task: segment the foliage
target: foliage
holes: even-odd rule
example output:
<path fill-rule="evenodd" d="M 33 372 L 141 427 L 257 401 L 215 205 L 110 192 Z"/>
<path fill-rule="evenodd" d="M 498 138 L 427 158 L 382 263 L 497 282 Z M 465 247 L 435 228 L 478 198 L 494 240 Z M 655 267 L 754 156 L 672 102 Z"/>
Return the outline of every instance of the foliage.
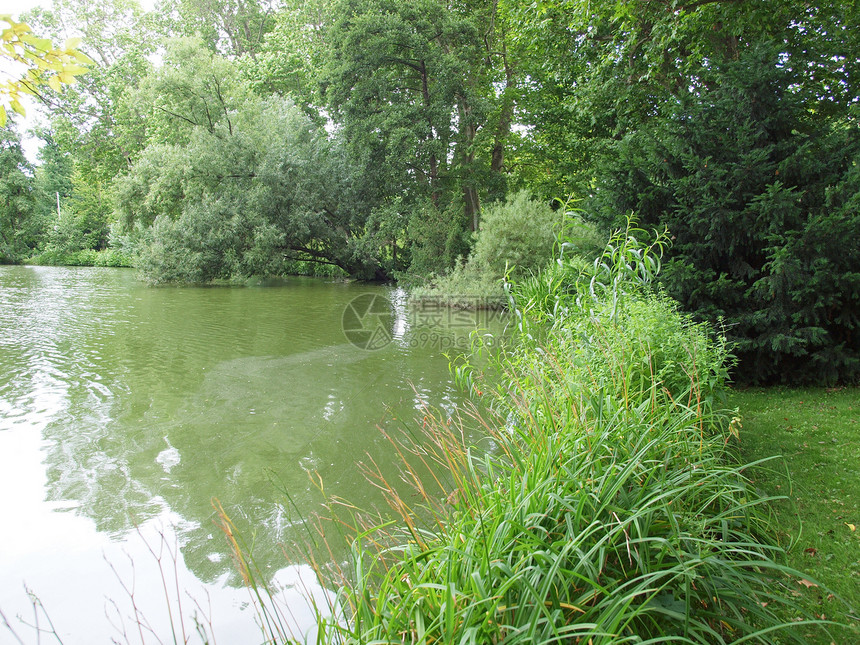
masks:
<path fill-rule="evenodd" d="M 410 293 L 413 300 L 440 303 L 446 306 L 461 309 L 490 308 L 502 308 L 507 301 L 502 278 L 491 274 L 470 259 L 457 262 L 453 269 L 445 275 L 441 276 L 430 275 L 423 284 L 412 287 Z"/>
<path fill-rule="evenodd" d="M 431 256 L 448 256 L 448 269 L 456 256 L 449 253 L 451 244 L 466 230 L 478 230 L 482 199 L 503 197 L 502 164 L 514 106 L 507 98 L 506 88 L 514 83 L 514 74 L 503 53 L 505 34 L 496 11 L 496 3 L 480 2 L 453 6 L 436 0 L 405 3 L 394 0 L 344 0 L 333 5 L 333 18 L 325 31 L 325 66 L 319 81 L 329 114 L 338 124 L 352 156 L 363 169 L 365 180 L 385 199 L 401 198 L 414 217 L 427 210 L 427 200 L 444 220 L 434 227 L 435 244 L 428 239 L 418 240 Z M 424 271 L 420 248 L 417 269 Z M 446 235 L 435 235 L 436 228 L 446 231 Z"/>
<path fill-rule="evenodd" d="M 30 166 L 23 154 L 19 137 L 15 131 L 8 127 L 1 127 L 0 132 L 0 263 L 17 262 L 25 258 L 36 245 L 44 222 L 37 214 L 33 183 L 30 173 Z"/>
<path fill-rule="evenodd" d="M 665 288 L 689 310 L 706 320 L 723 319 L 742 363 L 741 378 L 748 381 L 851 381 L 860 378 L 860 320 L 857 316 L 860 287 L 860 212 L 857 208 L 860 191 L 860 140 L 855 123 L 829 123 L 808 112 L 801 94 L 790 89 L 797 82 L 796 72 L 776 65 L 777 53 L 769 49 L 749 52 L 713 70 L 714 80 L 703 78 L 704 88 L 684 98 L 672 113 L 619 139 L 600 168 L 601 179 L 592 206 L 605 214 L 633 208 L 647 225 L 667 225 L 675 239 L 664 277 Z"/>
<path fill-rule="evenodd" d="M 223 56 L 234 58 L 245 56 L 254 57 L 259 50 L 267 33 L 272 29 L 274 22 L 275 3 L 270 0 L 244 0 L 240 2 L 232 2 L 225 0 L 160 0 L 158 8 L 158 14 L 162 25 L 171 36 L 192 37 L 202 38 L 208 49 Z"/>
<path fill-rule="evenodd" d="M 148 59 L 157 49 L 159 36 L 150 16 L 142 10 L 137 0 L 112 0 L 96 3 L 83 0 L 55 0 L 49 10 L 37 8 L 30 12 L 29 19 L 39 30 L 56 38 L 82 38 L 84 51 L 95 63 L 81 81 L 61 94 L 46 92 L 43 99 L 50 105 L 50 135 L 61 151 L 72 156 L 78 170 L 88 178 L 105 184 L 127 168 L 144 143 L 140 134 L 141 119 L 134 109 L 123 103 L 123 96 L 151 71 L 152 65 Z"/>
<path fill-rule="evenodd" d="M 772 590 L 788 575 L 801 575 L 775 562 L 783 552 L 774 542 L 766 498 L 759 495 L 732 454 L 737 420 L 715 403 L 726 384 L 726 348 L 702 325 L 693 323 L 664 297 L 650 295 L 644 285 L 653 279 L 657 249 L 621 235 L 568 292 L 590 302 L 589 311 L 556 305 L 553 323 L 534 322 L 545 332 L 539 342 L 533 334 L 522 334 L 483 369 L 467 363 L 456 369 L 462 382 L 478 396 L 489 397 L 494 413 L 472 411 L 473 418 L 489 433 L 489 449 L 463 446 L 467 422 L 422 410 L 425 435 L 403 442 L 404 476 L 415 483 L 416 506 L 412 496 L 399 496 L 376 469 L 369 473 L 388 495 L 401 529 L 381 517 L 378 524 L 355 515 L 358 526 L 347 584 L 338 601 L 346 615 L 325 623 L 329 642 L 545 642 L 581 639 L 597 643 L 646 642 L 771 642 L 777 632 L 797 643 L 803 623 L 784 622 L 773 610 L 793 603 Z"/>
<path fill-rule="evenodd" d="M 322 104 L 319 83 L 327 55 L 326 42 L 326 32 L 334 13 L 334 0 L 288 0 L 282 3 L 282 9 L 273 16 L 274 24 L 254 58 L 243 60 L 245 76 L 255 89 L 263 94 L 276 93 L 290 96 L 296 103 L 305 107 Z"/>
<path fill-rule="evenodd" d="M 17 21 L 9 14 L 0 14 L 0 22 L 9 25 L 0 31 L 0 60 L 4 61 L 4 75 L 9 76 L 0 80 L 0 127 L 5 127 L 8 116 L 6 106 L 23 116 L 26 111 L 21 103 L 22 95 L 38 96 L 40 86 L 47 85 L 56 92 L 60 92 L 63 86 L 74 84 L 77 76 L 86 73 L 93 61 L 78 49 L 80 39 L 68 39 L 61 48 L 54 47 L 50 40 L 35 35 L 27 23 Z M 20 71 L 11 72 L 17 64 Z"/>
<path fill-rule="evenodd" d="M 432 274 L 411 292 L 418 298 L 431 298 L 443 301 L 452 306 L 475 306 L 479 301 L 485 306 L 496 307 L 505 301 L 503 280 L 524 279 L 546 267 L 559 239 L 563 239 L 567 250 L 586 255 L 594 252 L 598 245 L 596 232 L 569 209 L 554 211 L 546 204 L 533 199 L 527 191 L 521 191 L 508 197 L 506 201 L 493 203 L 484 209 L 481 226 L 476 234 L 472 251 L 466 259 L 461 258 L 450 271 L 438 277 Z M 413 259 L 413 271 L 417 263 Z"/>
<path fill-rule="evenodd" d="M 781 0 L 767 3 L 731 2 L 577 2 L 558 0 L 532 8 L 521 3 L 502 3 L 515 29 L 513 43 L 534 87 L 521 101 L 532 141 L 518 152 L 524 180 L 536 190 L 562 184 L 585 199 L 584 210 L 608 229 L 618 224 L 618 214 L 634 210 L 644 225 L 669 228 L 677 239 L 663 275 L 667 290 L 690 312 L 715 324 L 722 315 L 732 340 L 738 342 L 742 378 L 762 382 L 816 380 L 822 382 L 857 379 L 856 271 L 855 172 L 857 153 L 856 105 L 860 90 L 857 81 L 860 40 L 851 28 L 860 18 L 858 3 Z"/>
<path fill-rule="evenodd" d="M 28 263 L 39 265 L 58 266 L 85 266 L 108 267 L 132 267 L 132 259 L 117 249 L 106 249 L 99 251 L 89 248 L 66 251 L 50 246 L 47 249 L 28 259 Z"/>
<path fill-rule="evenodd" d="M 379 268 L 375 256 L 367 253 L 368 244 L 362 244 L 367 209 L 353 170 L 341 147 L 288 100 L 272 98 L 264 101 L 249 95 L 228 78 L 233 69 L 222 61 L 213 66 L 211 54 L 200 56 L 189 55 L 175 62 L 179 73 L 164 70 L 174 84 L 173 95 L 194 97 L 192 103 L 182 109 L 186 116 L 183 137 L 148 145 L 130 173 L 117 182 L 118 237 L 124 237 L 122 244 L 138 257 L 138 265 L 150 281 L 204 282 L 216 279 L 240 279 L 252 275 L 282 275 L 296 262 L 309 261 L 336 266 L 356 277 L 373 278 Z M 234 112 L 226 101 L 232 83 L 231 93 L 240 108 Z M 171 102 L 171 95 L 157 92 L 153 101 Z"/>

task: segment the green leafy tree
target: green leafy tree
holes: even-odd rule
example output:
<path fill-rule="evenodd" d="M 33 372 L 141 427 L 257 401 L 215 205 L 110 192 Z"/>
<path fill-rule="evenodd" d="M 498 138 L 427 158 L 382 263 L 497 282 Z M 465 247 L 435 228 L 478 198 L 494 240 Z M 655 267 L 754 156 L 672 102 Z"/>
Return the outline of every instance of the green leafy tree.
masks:
<path fill-rule="evenodd" d="M 745 32 L 747 37 L 721 38 L 700 47 L 700 64 L 665 70 L 664 78 L 681 79 L 653 90 L 652 117 L 614 111 L 616 131 L 601 141 L 602 151 L 593 170 L 596 181 L 589 207 L 608 223 L 629 210 L 635 211 L 644 225 L 668 227 L 676 239 L 662 280 L 671 294 L 702 319 L 722 320 L 742 362 L 737 379 L 760 382 L 801 381 L 830 382 L 860 379 L 860 334 L 857 314 L 860 256 L 857 166 L 860 150 L 855 111 L 858 87 L 853 77 L 858 50 L 851 37 L 833 38 L 849 15 L 826 7 L 807 11 L 788 20 L 787 14 L 761 18 L 765 27 Z M 779 38 L 768 33 L 780 17 L 786 19 Z"/>
<path fill-rule="evenodd" d="M 137 95 L 142 110 L 153 115 L 150 142 L 127 175 L 117 181 L 117 238 L 138 256 L 140 267 L 151 280 L 196 282 L 285 273 L 296 262 L 305 261 L 336 266 L 356 277 L 375 277 L 379 269 L 366 238 L 366 222 L 370 208 L 343 147 L 288 99 L 274 97 L 264 100 L 254 96 L 236 74 L 235 64 L 206 50 L 202 44 L 183 39 L 170 44 L 163 68 L 144 83 Z"/>
<path fill-rule="evenodd" d="M 430 219 L 441 219 L 441 229 L 432 235 L 449 243 L 459 235 L 461 252 L 469 250 L 463 232 L 478 227 L 483 185 L 493 186 L 497 196 L 504 191 L 503 183 L 492 179 L 503 172 L 505 147 L 510 128 L 513 105 L 496 95 L 514 80 L 512 67 L 505 64 L 504 32 L 499 25 L 494 3 L 441 3 L 436 0 L 406 3 L 383 0 L 344 0 L 335 4 L 335 18 L 326 33 L 327 65 L 321 81 L 327 108 L 379 195 L 402 198 L 402 204 L 423 224 L 412 228 L 419 231 L 428 219 L 420 214 L 429 207 L 436 211 Z M 441 258 L 445 253 L 438 246 L 429 252 Z M 430 240 L 415 240 L 419 247 Z"/>
<path fill-rule="evenodd" d="M 28 20 L 41 33 L 49 34 L 52 38 L 83 42 L 82 50 L 94 64 L 78 83 L 61 93 L 46 89 L 41 93 L 49 108 L 48 125 L 39 131 L 53 157 L 43 160 L 44 169 L 38 172 L 40 211 L 55 220 L 49 228 L 40 262 L 64 263 L 76 255 L 80 261 L 95 257 L 94 251 L 105 249 L 113 209 L 111 192 L 114 176 L 127 170 L 145 144 L 145 125 L 141 116 L 124 98 L 148 72 L 151 66 L 147 58 L 155 51 L 158 41 L 151 16 L 144 12 L 136 0 L 111 0 L 105 3 L 86 0 L 56 0 L 49 9 L 38 8 L 29 13 Z M 56 193 L 61 195 L 61 216 L 56 215 Z"/>
<path fill-rule="evenodd" d="M 71 156 L 60 149 L 49 132 L 40 129 L 37 134 L 44 141 L 37 155 L 38 163 L 35 172 L 35 186 L 37 194 L 39 215 L 45 219 L 49 219 L 56 214 L 58 197 L 63 203 L 67 201 L 73 193 L 73 184 L 72 177 L 74 170 L 74 162 Z"/>
<path fill-rule="evenodd" d="M 266 35 L 274 26 L 275 3 L 271 0 L 162 0 L 157 7 L 158 20 L 167 28 L 167 33 L 173 36 L 201 38 L 211 52 L 231 58 L 246 56 L 254 58 L 259 50 Z"/>
<path fill-rule="evenodd" d="M 45 96 L 51 107 L 50 134 L 60 149 L 72 156 L 76 166 L 84 176 L 106 183 L 128 167 L 145 143 L 141 133 L 141 117 L 123 103 L 123 96 L 150 72 L 151 64 L 147 57 L 155 52 L 160 38 L 155 30 L 152 16 L 144 11 L 136 0 L 110 0 L 106 2 L 93 2 L 89 0 L 56 0 L 50 10 L 34 9 L 28 19 L 42 32 L 61 38 L 79 38 L 84 44 L 81 49 L 95 62 L 90 72 L 82 77 L 80 82 L 63 93 Z"/>
<path fill-rule="evenodd" d="M 337 0 L 286 0 L 273 18 L 274 23 L 256 55 L 243 61 L 244 73 L 254 89 L 262 94 L 276 93 L 289 96 L 298 104 L 311 109 L 322 105 L 323 101 L 320 95 L 320 82 L 328 49 L 327 32 L 334 19 L 334 6 Z"/>
<path fill-rule="evenodd" d="M 36 214 L 36 204 L 31 174 L 32 170 L 23 153 L 19 135 L 7 126 L 0 130 L 0 262 L 17 262 L 28 256 L 35 247 L 41 233 L 42 221 Z"/>
<path fill-rule="evenodd" d="M 122 105 L 137 114 L 141 124 L 140 135 L 146 144 L 173 143 L 187 143 L 195 129 L 202 128 L 213 134 L 220 125 L 225 126 L 228 135 L 232 133 L 236 114 L 250 93 L 247 83 L 241 80 L 236 64 L 223 56 L 210 52 L 200 38 L 171 38 L 166 41 L 161 65 L 142 79 L 137 88 L 127 91 L 122 100 Z"/>

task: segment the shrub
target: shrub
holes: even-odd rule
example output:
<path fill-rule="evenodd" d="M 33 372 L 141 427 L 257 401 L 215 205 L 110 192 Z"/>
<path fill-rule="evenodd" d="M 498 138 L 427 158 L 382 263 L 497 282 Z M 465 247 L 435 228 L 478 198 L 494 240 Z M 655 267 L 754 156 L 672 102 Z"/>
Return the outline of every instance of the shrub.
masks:
<path fill-rule="evenodd" d="M 474 247 L 467 259 L 458 261 L 450 272 L 441 276 L 431 276 L 425 285 L 413 290 L 413 295 L 419 298 L 433 298 L 451 306 L 466 306 L 477 301 L 496 306 L 505 300 L 503 279 L 524 279 L 546 267 L 559 240 L 563 240 L 568 256 L 593 254 L 599 238 L 593 227 L 585 223 L 569 207 L 557 213 L 544 203 L 535 200 L 525 191 L 521 191 L 500 202 L 488 206 L 483 213 L 481 227 L 476 235 Z"/>
<path fill-rule="evenodd" d="M 517 275 L 527 275 L 544 267 L 550 260 L 560 227 L 560 214 L 553 211 L 546 203 L 535 200 L 524 190 L 507 197 L 507 201 L 490 204 L 482 213 L 480 230 L 477 236 L 470 261 L 475 263 L 479 269 L 499 278 L 509 269 L 513 269 Z"/>

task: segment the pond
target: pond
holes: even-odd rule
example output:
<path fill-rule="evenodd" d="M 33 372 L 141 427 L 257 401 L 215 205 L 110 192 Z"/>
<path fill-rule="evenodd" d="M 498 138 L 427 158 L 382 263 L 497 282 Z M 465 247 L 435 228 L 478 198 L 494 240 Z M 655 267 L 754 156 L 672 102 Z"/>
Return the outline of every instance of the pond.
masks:
<path fill-rule="evenodd" d="M 355 462 L 372 460 L 397 480 L 396 455 L 380 429 L 409 425 L 426 404 L 450 412 L 461 402 L 444 354 L 466 349 L 476 324 L 499 331 L 503 324 L 493 312 L 460 312 L 410 304 L 401 289 L 297 277 L 273 286 L 153 289 L 138 281 L 133 270 L 98 268 L 0 267 L 0 502 L 4 526 L 0 538 L 0 610 L 24 642 L 36 642 L 35 621 L 41 629 L 55 629 L 63 643 L 157 642 L 147 628 L 167 643 L 172 624 L 193 634 L 192 613 L 210 625 L 220 642 L 260 642 L 254 609 L 235 569 L 228 541 L 217 525 L 213 502 L 221 503 L 263 570 L 275 577 L 299 631 L 313 629 L 303 596 L 321 592 L 307 563 L 282 547 L 304 539 L 303 519 L 320 510 L 323 497 L 313 479 L 318 473 L 327 494 L 340 496 L 366 509 L 383 505 L 378 491 L 366 481 Z M 2 643 L 12 631 L 0 625 Z"/>

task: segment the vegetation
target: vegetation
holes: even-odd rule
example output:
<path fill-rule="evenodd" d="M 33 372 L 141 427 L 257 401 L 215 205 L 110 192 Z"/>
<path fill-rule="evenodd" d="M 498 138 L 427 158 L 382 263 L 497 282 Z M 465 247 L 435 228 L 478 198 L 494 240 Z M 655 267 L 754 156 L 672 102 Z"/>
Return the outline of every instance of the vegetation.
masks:
<path fill-rule="evenodd" d="M 47 57 L 39 96 L 51 106 L 49 121 L 38 130 L 48 150 L 33 173 L 18 161 L 26 199 L 15 198 L 15 233 L 4 231 L 4 262 L 40 256 L 58 262 L 115 246 L 153 282 L 201 282 L 285 275 L 300 267 L 365 279 L 403 278 L 437 287 L 431 294 L 466 290 L 495 298 L 506 265 L 527 274 L 550 250 L 548 231 L 537 214 L 518 248 L 491 241 L 497 204 L 520 204 L 522 216 L 559 195 L 570 195 L 604 237 L 631 211 L 647 228 L 668 228 L 674 241 L 660 279 L 669 294 L 698 319 L 723 326 L 743 366 L 735 377 L 747 382 L 854 382 L 860 377 L 859 276 L 857 84 L 860 41 L 851 28 L 860 18 L 857 2 L 782 0 L 765 4 L 725 0 L 652 2 L 474 2 L 441 4 L 436 0 L 286 0 L 277 7 L 263 0 L 236 3 L 175 0 L 146 13 L 134 0 L 112 0 L 96 5 L 80 0 L 54 0 L 52 7 L 31 11 L 25 24 L 7 20 L 14 56 Z M 72 47 L 55 62 L 47 39 L 34 39 L 33 32 Z M 69 57 L 94 64 L 59 70 Z M 80 80 L 59 94 L 56 80 Z M 516 230 L 514 217 L 499 218 Z"/>
<path fill-rule="evenodd" d="M 815 507 L 799 497 L 801 515 L 826 541 L 804 546 L 769 459 L 775 445 L 784 445 L 790 462 L 803 446 L 855 446 L 850 424 L 810 444 L 822 426 L 809 418 L 792 429 L 767 427 L 740 445 L 753 467 L 738 459 L 739 418 L 726 405 L 727 382 L 849 384 L 860 382 L 860 39 L 857 1 L 632 0 L 516 2 L 509 0 L 286 0 L 275 8 L 266 0 L 166 0 L 148 12 L 134 0 L 56 0 L 20 19 L 3 14 L 0 56 L 24 67 L 0 87 L 0 262 L 133 265 L 153 284 L 245 281 L 300 272 L 410 282 L 418 297 L 442 297 L 454 306 L 511 304 L 517 341 L 481 370 L 467 363 L 456 367 L 458 376 L 492 411 L 451 422 L 427 410 L 427 437 L 413 444 L 404 468 L 419 489 L 420 509 L 389 489 L 401 525 L 359 521 L 342 617 L 327 628 L 347 641 L 472 641 L 709 642 L 798 640 L 831 617 L 854 622 L 852 589 L 832 577 L 831 566 L 850 571 L 856 562 L 855 519 L 844 515 L 840 534 L 821 515 L 829 504 L 842 509 L 852 485 L 847 476 L 828 484 Z M 25 93 L 37 95 L 50 109 L 36 133 L 45 142 L 36 164 L 25 159 L 15 118 Z M 489 434 L 483 449 L 462 446 L 460 424 L 478 422 Z M 745 433 L 774 415 L 745 393 L 733 395 L 752 412 Z M 800 460 L 799 490 L 822 490 L 815 464 Z M 627 228 L 593 261 L 609 232 L 626 220 Z M 795 398 L 831 395 L 791 393 L 778 407 L 786 419 Z M 563 209 L 549 207 L 557 195 L 572 195 Z M 798 572 L 815 563 L 819 582 Z"/>
<path fill-rule="evenodd" d="M 548 204 L 536 201 L 527 191 L 520 191 L 503 202 L 493 203 L 484 209 L 479 230 L 475 232 L 473 249 L 467 258 L 461 258 L 447 274 L 438 277 L 432 274 L 428 277 L 409 276 L 421 286 L 412 289 L 415 298 L 440 300 L 454 307 L 500 307 L 506 300 L 503 285 L 505 280 L 520 279 L 536 274 L 549 264 L 560 236 L 566 237 L 568 247 L 584 257 L 593 256 L 603 244 L 596 230 L 567 208 L 553 210 Z"/>
<path fill-rule="evenodd" d="M 7 106 L 17 114 L 25 115 L 25 109 L 21 102 L 23 95 L 37 95 L 40 85 L 48 85 L 52 90 L 60 92 L 64 84 L 76 83 L 76 76 L 88 72 L 87 66 L 94 62 L 76 48 L 80 45 L 80 39 L 68 39 L 61 48 L 54 47 L 50 40 L 35 35 L 28 24 L 16 20 L 9 14 L 0 14 L 0 22 L 8 25 L 0 31 L 0 58 L 4 63 L 3 76 L 0 80 L 0 129 L 6 125 L 8 117 Z"/>
<path fill-rule="evenodd" d="M 406 480 L 413 482 L 420 504 L 394 490 L 380 472 L 370 473 L 387 492 L 397 520 L 372 522 L 358 515 L 351 564 L 335 616 L 325 624 L 327 642 L 544 642 L 581 639 L 596 643 L 645 642 L 772 642 L 777 635 L 802 643 L 799 629 L 811 629 L 822 620 L 793 622 L 781 616 L 800 610 L 778 589 L 805 577 L 777 562 L 785 554 L 776 541 L 767 499 L 757 491 L 735 453 L 739 419 L 723 407 L 730 355 L 723 340 L 648 287 L 658 267 L 662 236 L 650 247 L 636 241 L 643 231 L 632 229 L 612 239 L 605 253 L 586 271 L 576 261 L 561 261 L 579 277 L 555 297 L 552 307 L 516 312 L 522 326 L 513 343 L 480 370 L 466 362 L 456 369 L 462 384 L 487 400 L 492 411 L 456 420 L 424 411 L 425 435 L 401 446 Z M 463 446 L 464 425 L 476 421 L 485 428 L 489 440 L 484 448 Z M 533 302 L 530 288 L 515 293 L 516 302 Z"/>

